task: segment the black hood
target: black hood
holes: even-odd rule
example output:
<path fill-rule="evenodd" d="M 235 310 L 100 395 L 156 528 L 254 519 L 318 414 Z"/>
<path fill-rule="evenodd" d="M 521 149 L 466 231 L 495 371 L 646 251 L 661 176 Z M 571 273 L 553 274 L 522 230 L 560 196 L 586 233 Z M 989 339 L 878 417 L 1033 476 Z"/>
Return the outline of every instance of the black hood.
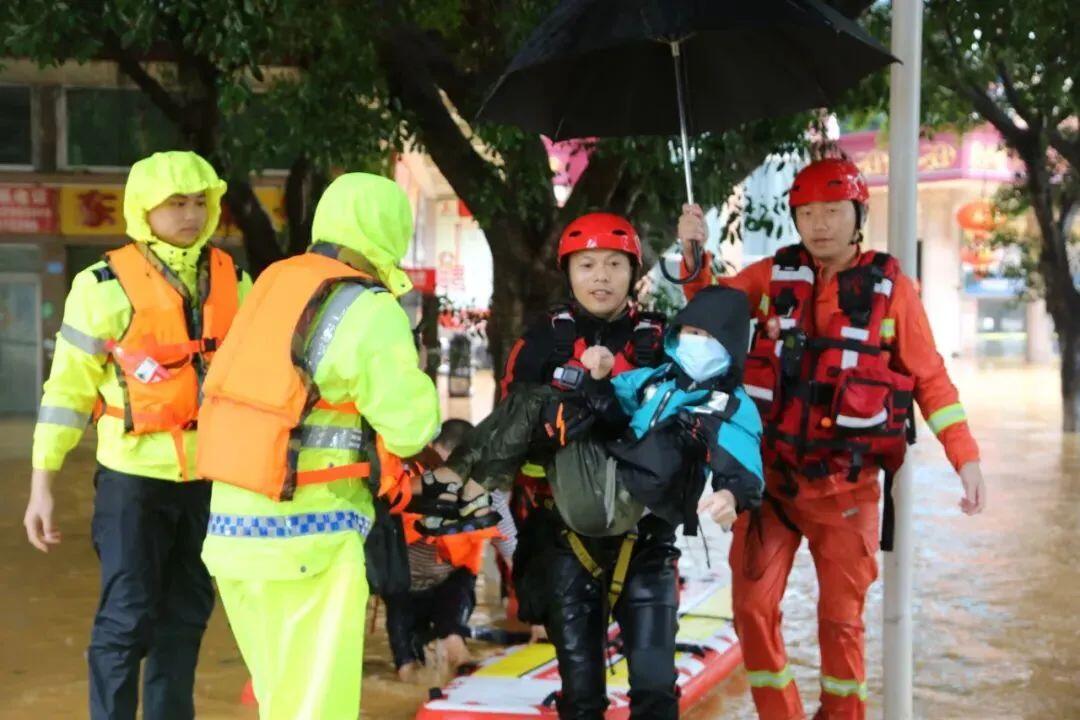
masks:
<path fill-rule="evenodd" d="M 673 318 L 669 332 L 674 340 L 683 325 L 690 325 L 706 331 L 726 348 L 732 359 L 732 367 L 724 377 L 727 382 L 723 383 L 731 389 L 741 384 L 749 342 L 750 308 L 747 295 L 740 290 L 721 286 L 711 286 L 700 291 Z"/>

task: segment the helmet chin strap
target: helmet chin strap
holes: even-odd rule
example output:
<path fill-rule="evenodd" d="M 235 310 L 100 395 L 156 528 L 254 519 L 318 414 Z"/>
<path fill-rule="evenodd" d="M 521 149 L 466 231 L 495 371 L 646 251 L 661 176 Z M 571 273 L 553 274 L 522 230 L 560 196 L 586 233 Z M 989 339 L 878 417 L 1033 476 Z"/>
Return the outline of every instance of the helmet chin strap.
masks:
<path fill-rule="evenodd" d="M 857 245 L 861 243 L 864 238 L 863 229 L 866 219 L 865 207 L 856 200 L 852 200 L 855 211 L 856 219 L 856 226 L 854 235 L 850 243 L 852 245 Z"/>

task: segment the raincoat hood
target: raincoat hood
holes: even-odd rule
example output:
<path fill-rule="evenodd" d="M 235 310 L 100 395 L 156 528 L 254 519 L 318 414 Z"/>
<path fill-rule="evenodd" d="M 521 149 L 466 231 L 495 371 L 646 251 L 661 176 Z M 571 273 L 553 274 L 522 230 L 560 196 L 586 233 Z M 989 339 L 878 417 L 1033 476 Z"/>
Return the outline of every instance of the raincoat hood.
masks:
<path fill-rule="evenodd" d="M 729 390 L 741 384 L 749 343 L 749 323 L 750 315 L 749 302 L 745 293 L 739 290 L 722 286 L 712 286 L 702 290 L 672 319 L 665 341 L 665 348 L 671 357 L 682 326 L 689 325 L 704 330 L 721 343 L 731 356 L 731 366 L 725 374 L 723 386 L 730 386 Z"/>
<path fill-rule="evenodd" d="M 349 173 L 339 177 L 327 187 L 316 209 L 312 230 L 312 243 L 331 243 L 351 250 L 361 255 L 370 263 L 382 284 L 396 296 L 401 296 L 413 288 L 408 276 L 398 265 L 405 255 L 413 233 L 413 218 L 411 206 L 405 193 L 394 181 L 380 176 L 364 173 Z"/>
<path fill-rule="evenodd" d="M 194 152 L 184 151 L 158 152 L 135 163 L 130 170 L 124 194 L 124 214 L 128 235 L 135 241 L 149 243 L 159 257 L 171 266 L 189 256 L 197 257 L 218 227 L 221 213 L 221 202 L 227 187 L 208 162 Z M 178 248 L 155 237 L 147 220 L 147 213 L 175 194 L 193 194 L 205 191 L 208 214 L 206 224 L 195 242 L 188 248 Z"/>

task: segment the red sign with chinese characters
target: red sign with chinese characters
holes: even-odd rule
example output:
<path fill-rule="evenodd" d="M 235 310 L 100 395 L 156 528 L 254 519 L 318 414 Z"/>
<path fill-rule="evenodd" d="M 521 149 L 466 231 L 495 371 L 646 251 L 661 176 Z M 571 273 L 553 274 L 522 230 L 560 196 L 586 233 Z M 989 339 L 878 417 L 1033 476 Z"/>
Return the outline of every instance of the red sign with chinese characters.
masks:
<path fill-rule="evenodd" d="M 436 268 L 402 268 L 409 276 L 415 290 L 421 294 L 430 295 L 435 294 L 436 288 Z"/>
<path fill-rule="evenodd" d="M 0 185 L 0 233 L 39 234 L 55 233 L 58 228 L 57 193 L 56 189 L 37 186 L 9 185 Z"/>

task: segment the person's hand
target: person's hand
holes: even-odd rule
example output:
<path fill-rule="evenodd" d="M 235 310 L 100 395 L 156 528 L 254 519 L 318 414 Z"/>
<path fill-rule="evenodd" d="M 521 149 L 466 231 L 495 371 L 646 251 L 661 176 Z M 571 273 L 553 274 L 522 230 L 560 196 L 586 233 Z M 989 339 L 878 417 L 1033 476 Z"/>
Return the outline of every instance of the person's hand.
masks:
<path fill-rule="evenodd" d="M 677 233 L 684 259 L 688 267 L 693 265 L 696 261 L 696 249 L 702 247 L 708 238 L 708 231 L 703 210 L 699 204 L 683 204 L 682 213 L 679 220 Z"/>
<path fill-rule="evenodd" d="M 615 358 L 611 351 L 606 347 L 599 345 L 587 348 L 583 353 L 581 357 L 581 362 L 584 367 L 589 370 L 593 378 L 598 380 L 607 377 L 613 368 Z"/>
<path fill-rule="evenodd" d="M 61 543 L 61 533 L 54 523 L 54 502 L 51 488 L 53 472 L 34 468 L 31 480 L 31 491 L 24 517 L 24 524 L 28 540 L 38 550 L 47 553 L 50 545 L 55 545 Z"/>
<path fill-rule="evenodd" d="M 728 530 L 735 521 L 737 516 L 737 504 L 733 494 L 729 490 L 723 489 L 706 496 L 699 502 L 698 509 L 699 514 L 707 514 L 724 529 Z"/>
<path fill-rule="evenodd" d="M 770 317 L 766 322 L 765 330 L 767 337 L 771 340 L 775 340 L 779 339 L 781 330 L 780 325 L 779 318 L 775 317 Z"/>
<path fill-rule="evenodd" d="M 967 463 L 960 468 L 959 474 L 964 490 L 964 496 L 959 503 L 962 512 L 968 515 L 975 515 L 980 513 L 985 509 L 987 502 L 987 490 L 979 462 L 973 461 Z"/>
<path fill-rule="evenodd" d="M 638 300 L 640 301 L 651 296 L 654 290 L 654 284 L 650 274 L 644 274 L 637 282 L 634 287 L 634 293 Z"/>
<path fill-rule="evenodd" d="M 529 644 L 535 644 L 539 642 L 546 642 L 548 638 L 546 630 L 543 625 L 532 625 L 530 628 L 530 637 Z"/>

